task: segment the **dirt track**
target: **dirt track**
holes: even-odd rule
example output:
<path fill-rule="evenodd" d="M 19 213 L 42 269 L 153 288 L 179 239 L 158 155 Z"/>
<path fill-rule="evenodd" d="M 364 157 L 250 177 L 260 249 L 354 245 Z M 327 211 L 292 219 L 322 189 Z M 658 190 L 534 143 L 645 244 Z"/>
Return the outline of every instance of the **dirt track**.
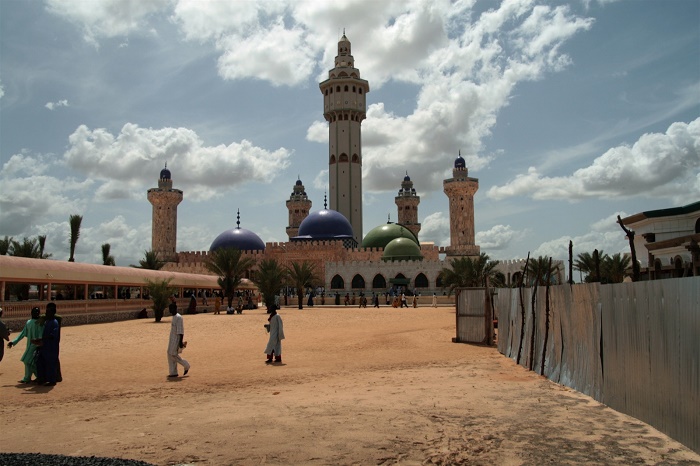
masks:
<path fill-rule="evenodd" d="M 61 358 L 64 381 L 53 388 L 17 385 L 24 371 L 19 358 L 25 343 L 7 351 L 0 367 L 0 397 L 2 401 L 0 451 L 110 456 L 142 460 L 157 464 L 570 464 L 700 464 L 700 456 L 638 420 L 613 411 L 586 396 L 550 382 L 518 366 L 492 348 L 454 344 L 454 309 L 442 308 L 394 309 L 306 308 L 302 312 L 291 307 L 281 310 L 287 338 L 283 345 L 283 366 L 265 366 L 263 351 L 267 340 L 264 311 L 252 311 L 240 316 L 202 314 L 185 317 L 185 338 L 190 344 L 183 355 L 193 365 L 188 377 L 168 379 L 165 353 L 171 318 L 159 324 L 144 320 L 63 328 Z M 49 428 L 52 434 L 40 441 Z"/>

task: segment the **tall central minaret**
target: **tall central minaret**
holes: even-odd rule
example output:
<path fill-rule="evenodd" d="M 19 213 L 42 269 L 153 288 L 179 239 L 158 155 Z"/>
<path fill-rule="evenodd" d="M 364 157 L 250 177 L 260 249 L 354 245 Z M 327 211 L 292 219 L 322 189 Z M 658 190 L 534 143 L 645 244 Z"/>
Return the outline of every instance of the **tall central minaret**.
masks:
<path fill-rule="evenodd" d="M 362 166 L 361 123 L 366 117 L 366 102 L 365 97 L 369 90 L 368 82 L 360 78 L 360 71 L 354 67 L 354 59 L 351 53 L 351 44 L 344 33 L 338 44 L 338 54 L 335 58 L 335 67 L 329 71 L 329 78 L 319 84 L 324 100 L 324 117 L 329 123 L 329 182 L 330 208 L 339 212 L 345 216 L 352 226 L 355 240 L 360 244 L 363 235 L 362 216 Z"/>
<path fill-rule="evenodd" d="M 474 195 L 478 189 L 478 179 L 469 177 L 465 161 L 460 152 L 458 158 L 454 161 L 453 177 L 443 181 L 443 189 L 449 200 L 450 222 L 450 245 L 446 250 L 446 256 L 456 256 L 479 257 L 481 248 L 475 244 Z"/>
<path fill-rule="evenodd" d="M 176 257 L 177 213 L 177 206 L 183 199 L 183 193 L 181 190 L 172 188 L 173 182 L 171 177 L 171 173 L 166 164 L 165 168 L 161 170 L 158 182 L 158 188 L 154 188 L 148 189 L 147 194 L 149 202 L 153 205 L 152 216 L 152 240 L 151 249 L 158 253 L 158 259 L 165 261 L 174 261 Z"/>

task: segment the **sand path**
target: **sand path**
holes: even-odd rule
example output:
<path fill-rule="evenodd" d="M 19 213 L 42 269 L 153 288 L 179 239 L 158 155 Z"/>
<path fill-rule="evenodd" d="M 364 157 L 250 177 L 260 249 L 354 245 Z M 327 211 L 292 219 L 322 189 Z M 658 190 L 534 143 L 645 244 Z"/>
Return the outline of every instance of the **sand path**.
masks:
<path fill-rule="evenodd" d="M 579 393 L 550 382 L 518 366 L 492 348 L 451 343 L 454 332 L 454 308 L 391 309 L 305 308 L 302 312 L 291 307 L 281 310 L 287 338 L 283 345 L 283 366 L 265 366 L 263 352 L 267 338 L 262 325 L 267 322 L 264 311 L 250 311 L 240 316 L 204 314 L 184 316 L 187 347 L 183 355 L 193 366 L 187 378 L 167 379 L 166 349 L 171 318 L 159 324 L 146 320 L 63 328 L 61 358 L 64 381 L 53 388 L 17 385 L 24 370 L 19 360 L 25 344 L 7 351 L 0 367 L 0 451 L 53 453 L 86 456 L 118 456 L 163 465 L 186 464 L 218 465 L 245 464 L 700 464 L 700 456 L 637 419 L 616 412 Z"/>

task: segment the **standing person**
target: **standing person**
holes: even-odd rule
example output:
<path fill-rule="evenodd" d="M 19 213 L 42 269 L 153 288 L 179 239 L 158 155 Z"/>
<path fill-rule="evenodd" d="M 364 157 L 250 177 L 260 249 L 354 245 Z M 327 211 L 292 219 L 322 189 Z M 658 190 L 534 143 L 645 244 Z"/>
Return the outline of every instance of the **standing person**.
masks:
<path fill-rule="evenodd" d="M 33 341 L 40 347 L 37 367 L 38 375 L 36 380 L 46 386 L 55 386 L 57 381 L 59 372 L 59 365 L 58 361 L 60 341 L 60 326 L 56 316 L 56 307 L 55 303 L 51 302 L 46 306 L 44 327 L 41 338 Z"/>
<path fill-rule="evenodd" d="M 207 306 L 208 305 L 207 296 L 207 292 L 206 290 L 202 290 L 202 298 L 203 306 Z"/>
<path fill-rule="evenodd" d="M 24 363 L 25 369 L 25 373 L 24 378 L 18 383 L 28 383 L 32 382 L 32 375 L 37 376 L 37 365 L 35 355 L 38 346 L 32 342 L 41 339 L 43 332 L 43 327 L 40 323 L 39 319 L 40 315 L 40 310 L 37 306 L 31 309 L 31 317 L 26 323 L 21 333 L 12 341 L 8 343 L 8 349 L 16 346 L 21 339 L 27 337 L 27 343 L 26 348 L 20 360 Z"/>
<path fill-rule="evenodd" d="M 408 305 L 407 305 L 405 293 L 401 292 L 400 304 L 401 302 L 400 307 L 403 308 L 405 307 L 408 308 Z"/>
<path fill-rule="evenodd" d="M 192 293 L 188 309 L 187 314 L 197 314 L 197 301 L 195 295 L 195 293 Z"/>
<path fill-rule="evenodd" d="M 373 292 L 373 305 L 375 308 L 379 308 L 379 298 L 377 294 Z"/>
<path fill-rule="evenodd" d="M 220 314 L 220 310 L 222 302 L 221 297 L 220 297 L 217 292 L 215 299 L 214 308 L 214 314 Z"/>
<path fill-rule="evenodd" d="M 4 309 L 0 308 L 0 340 L 4 340 L 9 342 L 9 336 L 10 332 L 5 324 L 1 319 L 3 314 L 3 310 Z M 0 341 L 0 361 L 2 361 L 4 354 L 4 342 Z M 8 348 L 11 348 L 12 344 L 8 343 Z"/>
<path fill-rule="evenodd" d="M 183 375 L 187 375 L 191 365 L 179 355 L 179 351 L 184 347 L 184 321 L 182 316 L 178 312 L 174 297 L 171 302 L 169 306 L 169 312 L 171 313 L 172 317 L 171 329 L 169 339 L 169 343 L 167 351 L 169 367 L 169 372 L 168 377 L 178 377 L 177 364 L 181 364 L 185 368 Z"/>
<path fill-rule="evenodd" d="M 307 304 L 307 306 L 312 307 L 314 306 L 313 293 L 313 291 L 311 291 L 310 290 L 308 299 Z"/>
<path fill-rule="evenodd" d="M 437 307 L 437 298 L 436 293 L 433 293 L 432 300 L 432 307 L 435 308 Z"/>
<path fill-rule="evenodd" d="M 417 295 L 414 293 L 412 300 L 412 304 L 413 308 L 417 308 Z"/>
<path fill-rule="evenodd" d="M 268 319 L 269 323 L 269 339 L 265 351 L 267 358 L 265 362 L 267 364 L 273 363 L 273 354 L 275 363 L 282 363 L 281 353 L 282 351 L 281 340 L 285 339 L 283 328 L 283 323 L 281 318 L 278 314 L 276 309 L 273 309 Z"/>

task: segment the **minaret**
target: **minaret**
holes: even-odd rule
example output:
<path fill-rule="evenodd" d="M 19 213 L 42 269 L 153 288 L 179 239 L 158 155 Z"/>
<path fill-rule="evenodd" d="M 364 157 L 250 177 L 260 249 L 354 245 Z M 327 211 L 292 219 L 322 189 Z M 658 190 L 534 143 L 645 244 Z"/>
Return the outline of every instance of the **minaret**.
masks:
<path fill-rule="evenodd" d="M 480 255 L 480 247 L 475 244 L 474 213 L 474 206 L 473 197 L 478 189 L 478 179 L 469 177 L 465 162 L 460 153 L 454 163 L 453 178 L 447 179 L 443 182 L 444 191 L 449 200 L 450 220 L 450 245 L 446 250 L 447 256 L 461 256 L 476 257 Z"/>
<path fill-rule="evenodd" d="M 324 117 L 329 123 L 329 180 L 330 208 L 339 212 L 347 218 L 353 228 L 354 238 L 358 243 L 362 241 L 363 230 L 362 193 L 362 168 L 361 123 L 366 117 L 366 104 L 365 97 L 369 90 L 368 82 L 360 78 L 360 71 L 354 67 L 354 59 L 351 53 L 351 44 L 344 33 L 338 44 L 338 54 L 335 58 L 335 67 L 329 71 L 329 78 L 319 84 L 324 100 Z"/>
<path fill-rule="evenodd" d="M 413 183 L 407 173 L 406 173 L 398 193 L 395 200 L 398 210 L 398 223 L 413 232 L 417 238 L 422 225 L 418 221 L 418 206 L 420 202 L 420 198 L 413 187 Z"/>
<path fill-rule="evenodd" d="M 176 257 L 177 213 L 177 206 L 183 199 L 183 191 L 176 189 L 172 189 L 171 171 L 167 169 L 167 162 L 165 168 L 161 170 L 157 188 L 152 188 L 147 191 L 147 195 L 149 202 L 153 205 L 152 218 L 152 242 L 151 249 L 158 254 L 158 259 L 166 261 L 174 261 Z"/>
<path fill-rule="evenodd" d="M 301 223 L 309 214 L 312 203 L 308 198 L 306 193 L 305 188 L 300 179 L 298 178 L 289 199 L 285 202 L 289 212 L 289 225 L 286 229 L 289 239 L 298 235 L 298 230 Z"/>

